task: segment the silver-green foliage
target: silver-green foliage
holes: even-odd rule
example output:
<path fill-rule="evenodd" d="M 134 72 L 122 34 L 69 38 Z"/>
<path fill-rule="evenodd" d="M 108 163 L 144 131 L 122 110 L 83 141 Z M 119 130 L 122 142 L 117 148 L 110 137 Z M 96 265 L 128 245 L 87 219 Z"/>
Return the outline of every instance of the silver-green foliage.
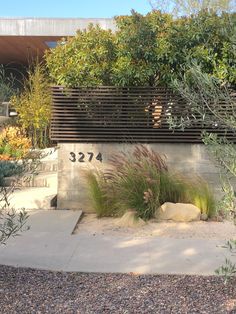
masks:
<path fill-rule="evenodd" d="M 194 61 L 189 64 L 188 70 L 182 77 L 182 79 L 176 79 L 172 81 L 172 88 L 177 91 L 186 102 L 183 114 L 181 118 L 177 118 L 176 116 L 169 116 L 170 128 L 179 128 L 183 129 L 195 123 L 199 123 L 204 127 L 219 127 L 228 129 L 236 132 L 236 100 L 235 93 L 226 83 L 215 77 L 204 72 L 201 66 Z M 226 108 L 226 103 L 227 105 L 227 111 Z"/>
<path fill-rule="evenodd" d="M 221 266 L 214 272 L 217 272 L 215 273 L 224 277 L 224 282 L 227 283 L 227 282 L 231 277 L 236 275 L 236 264 L 233 263 L 230 259 L 226 258 L 225 260 L 225 264 Z M 222 247 L 229 250 L 229 252 L 235 255 L 236 253 L 236 240 L 234 240 L 230 239 L 232 240 L 227 241 L 226 245 Z"/>
<path fill-rule="evenodd" d="M 24 172 L 24 166 L 26 168 L 26 164 L 23 163 L 19 164 L 19 162 L 12 162 L 2 161 L 0 165 L 0 245 L 5 244 L 10 237 L 16 236 L 25 229 L 25 225 L 28 217 L 24 210 L 17 212 L 11 208 L 10 204 L 10 200 L 16 188 L 17 179 L 13 185 L 9 187 L 5 187 L 3 181 L 5 176 L 16 175 L 16 178 L 21 179 Z M 8 101 L 10 97 L 14 94 L 14 77 L 6 75 L 5 69 L 3 65 L 0 65 L 0 102 Z"/>
<path fill-rule="evenodd" d="M 179 128 L 184 130 L 188 126 L 192 126 L 201 124 L 203 128 L 215 128 L 216 132 L 219 127 L 222 129 L 229 130 L 234 133 L 236 132 L 236 102 L 235 91 L 225 82 L 223 82 L 211 75 L 205 73 L 199 65 L 194 62 L 189 65 L 189 69 L 182 79 L 183 80 L 173 80 L 173 87 L 181 96 L 185 100 L 186 104 L 182 117 L 170 116 L 169 119 L 170 128 L 175 129 Z M 226 137 L 217 135 L 217 133 L 211 133 L 203 132 L 202 137 L 203 141 L 206 145 L 210 153 L 218 164 L 224 180 L 223 191 L 229 191 L 228 185 L 236 176 L 236 149 L 235 144 L 229 141 Z"/>
<path fill-rule="evenodd" d="M 205 132 L 203 134 L 203 143 L 207 146 L 208 150 L 215 160 L 219 166 L 221 184 L 223 193 L 223 196 L 221 200 L 218 205 L 218 208 L 224 216 L 232 217 L 236 223 L 236 194 L 234 188 L 234 183 L 236 176 L 236 146 L 224 137 L 220 137 L 215 134 L 209 134 Z M 222 208 L 224 210 L 222 213 Z"/>
<path fill-rule="evenodd" d="M 28 229 L 28 227 L 26 227 L 26 222 L 28 218 L 28 215 L 25 210 L 22 210 L 18 212 L 16 210 L 12 209 L 7 211 L 6 212 L 2 210 L 0 212 L 0 244 L 6 244 L 7 240 L 11 237 L 13 237 L 17 236 L 22 232 Z"/>
<path fill-rule="evenodd" d="M 20 210 L 15 210 L 11 204 L 11 200 L 16 190 L 19 189 L 24 182 L 28 181 L 31 175 L 36 173 L 41 157 L 39 152 L 34 153 L 31 152 L 21 160 L 14 160 L 14 167 L 8 168 L 11 170 L 8 174 L 14 177 L 14 178 L 9 186 L 5 186 L 4 179 L 1 181 L 0 188 L 0 244 L 6 244 L 7 240 L 11 237 L 18 236 L 22 232 L 27 230 L 29 226 L 26 226 L 28 215 L 24 208 Z M 13 163 L 13 161 L 9 161 L 9 163 Z"/>
<path fill-rule="evenodd" d="M 177 80 L 173 81 L 173 88 L 183 97 L 186 102 L 186 109 L 181 118 L 171 117 L 169 121 L 171 128 L 184 128 L 195 123 L 201 123 L 203 128 L 215 128 L 217 132 L 218 127 L 225 129 L 226 133 L 229 129 L 234 135 L 236 131 L 236 104 L 235 89 L 227 82 L 206 73 L 202 69 L 196 62 L 192 62 L 187 73 L 182 78 L 182 80 Z M 226 212 L 232 214 L 234 221 L 236 216 L 235 205 L 235 192 L 231 182 L 236 179 L 236 148 L 235 144 L 229 141 L 226 137 L 211 133 L 203 132 L 203 142 L 206 144 L 209 151 L 219 166 L 222 180 L 222 188 L 224 195 L 219 205 Z M 227 282 L 228 277 L 236 274 L 236 265 L 227 258 L 225 264 L 218 269 L 216 273 L 224 276 Z M 232 251 L 233 244 L 235 247 L 235 239 L 228 242 L 227 248 Z"/>

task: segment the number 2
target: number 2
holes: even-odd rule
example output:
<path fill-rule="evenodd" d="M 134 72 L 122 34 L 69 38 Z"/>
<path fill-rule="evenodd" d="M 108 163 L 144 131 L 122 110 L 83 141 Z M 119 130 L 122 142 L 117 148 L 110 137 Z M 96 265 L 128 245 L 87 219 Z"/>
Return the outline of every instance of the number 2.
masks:
<path fill-rule="evenodd" d="M 68 159 L 73 163 L 77 161 L 80 162 L 85 162 L 87 159 L 87 157 L 85 161 L 85 154 L 83 152 L 79 152 L 78 155 L 78 159 L 76 158 L 76 154 L 74 152 L 70 152 L 70 156 L 72 156 Z M 94 157 L 94 153 L 92 152 L 87 152 L 88 157 L 88 161 L 91 162 L 92 162 L 92 161 Z M 102 154 L 99 152 L 96 157 L 96 160 L 101 162 L 103 161 Z"/>
<path fill-rule="evenodd" d="M 80 162 L 85 162 L 84 159 L 85 156 L 84 153 L 80 152 L 78 153 L 80 156 L 78 160 Z"/>

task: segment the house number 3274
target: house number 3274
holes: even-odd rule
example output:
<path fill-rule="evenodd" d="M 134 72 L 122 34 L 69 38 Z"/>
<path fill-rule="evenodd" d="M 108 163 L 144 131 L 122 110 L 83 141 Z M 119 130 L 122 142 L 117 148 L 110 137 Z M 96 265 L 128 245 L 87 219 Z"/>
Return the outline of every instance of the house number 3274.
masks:
<path fill-rule="evenodd" d="M 70 156 L 69 160 L 72 162 L 77 162 L 75 161 L 82 162 L 87 162 L 85 161 L 91 162 L 94 158 L 99 161 L 102 162 L 102 154 L 100 152 L 95 156 L 93 152 L 87 152 L 86 154 L 82 152 L 77 153 L 71 152 L 70 151 Z"/>

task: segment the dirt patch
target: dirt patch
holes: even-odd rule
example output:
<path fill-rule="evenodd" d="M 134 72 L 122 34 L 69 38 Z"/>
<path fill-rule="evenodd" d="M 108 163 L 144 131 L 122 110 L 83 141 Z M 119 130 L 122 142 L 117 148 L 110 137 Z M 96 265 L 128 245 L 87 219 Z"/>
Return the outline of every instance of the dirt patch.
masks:
<path fill-rule="evenodd" d="M 209 222 L 201 221 L 184 223 L 170 222 L 158 222 L 155 220 L 148 221 L 144 226 L 137 228 L 128 228 L 120 227 L 116 225 L 118 218 L 102 218 L 98 219 L 95 214 L 85 214 L 75 229 L 74 233 L 77 234 L 81 233 L 92 234 L 99 234 L 113 236 L 120 236 L 131 235 L 135 237 L 159 237 L 182 238 L 190 238 L 223 239 L 227 240 L 232 238 L 236 238 L 236 227 L 233 223 L 228 221 L 220 222 Z"/>

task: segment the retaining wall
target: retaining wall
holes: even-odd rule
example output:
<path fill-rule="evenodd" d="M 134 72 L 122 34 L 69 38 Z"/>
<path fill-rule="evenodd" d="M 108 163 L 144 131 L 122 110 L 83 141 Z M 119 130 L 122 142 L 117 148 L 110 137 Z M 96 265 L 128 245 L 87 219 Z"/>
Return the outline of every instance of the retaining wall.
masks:
<path fill-rule="evenodd" d="M 127 152 L 132 152 L 136 144 L 104 143 L 60 143 L 58 153 L 58 196 L 57 205 L 58 209 L 81 209 L 85 212 L 93 212 L 92 206 L 84 173 L 85 169 L 107 169 L 109 165 L 109 159 L 111 155 L 122 151 Z M 168 165 L 173 168 L 189 176 L 199 175 L 208 181 L 217 196 L 219 196 L 221 190 L 218 170 L 214 165 L 203 144 L 168 144 L 161 143 L 157 144 L 147 144 L 146 146 L 166 156 Z"/>

